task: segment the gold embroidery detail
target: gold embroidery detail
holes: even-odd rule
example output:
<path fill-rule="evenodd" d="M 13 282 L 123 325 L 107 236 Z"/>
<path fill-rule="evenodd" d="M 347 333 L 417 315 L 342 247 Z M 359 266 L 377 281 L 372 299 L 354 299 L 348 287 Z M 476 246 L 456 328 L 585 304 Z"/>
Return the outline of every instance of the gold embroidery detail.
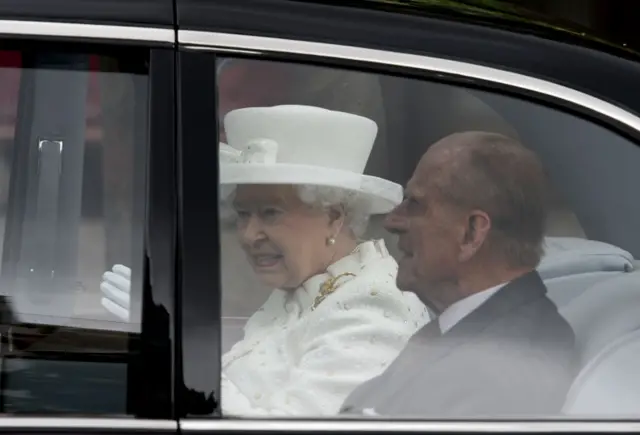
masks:
<path fill-rule="evenodd" d="M 320 293 L 316 297 L 312 306 L 311 310 L 314 310 L 318 305 L 338 288 L 337 282 L 340 278 L 348 276 L 357 276 L 352 273 L 347 272 L 328 279 L 320 286 Z"/>

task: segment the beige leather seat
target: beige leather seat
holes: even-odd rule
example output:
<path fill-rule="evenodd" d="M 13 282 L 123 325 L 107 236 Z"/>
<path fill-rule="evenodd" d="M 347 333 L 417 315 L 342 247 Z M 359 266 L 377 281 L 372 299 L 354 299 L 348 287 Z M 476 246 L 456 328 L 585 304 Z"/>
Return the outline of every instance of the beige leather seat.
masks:
<path fill-rule="evenodd" d="M 588 289 L 569 303 L 560 308 L 560 312 L 571 325 L 576 335 L 576 345 L 581 365 L 585 364 L 593 358 L 607 345 L 618 338 L 630 332 L 640 328 L 640 270 L 628 273 L 620 273 L 613 277 L 599 282 Z"/>
<path fill-rule="evenodd" d="M 614 340 L 602 349 L 583 369 L 575 380 L 568 394 L 563 410 L 563 414 L 575 417 L 627 418 L 640 416 L 640 330 L 636 330 Z"/>

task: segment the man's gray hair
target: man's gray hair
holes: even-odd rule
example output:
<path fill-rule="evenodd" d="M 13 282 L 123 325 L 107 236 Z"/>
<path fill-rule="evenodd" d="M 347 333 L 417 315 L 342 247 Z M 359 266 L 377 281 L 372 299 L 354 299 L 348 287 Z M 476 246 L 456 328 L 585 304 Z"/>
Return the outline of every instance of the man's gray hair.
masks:
<path fill-rule="evenodd" d="M 502 135 L 483 132 L 464 132 L 450 136 L 453 161 L 446 175 L 436 187 L 441 197 L 448 202 L 467 209 L 479 209 L 484 211 L 491 217 L 492 227 L 487 242 L 513 266 L 537 266 L 543 252 L 543 241 L 548 210 L 547 181 L 544 169 L 537 156 L 518 141 Z"/>

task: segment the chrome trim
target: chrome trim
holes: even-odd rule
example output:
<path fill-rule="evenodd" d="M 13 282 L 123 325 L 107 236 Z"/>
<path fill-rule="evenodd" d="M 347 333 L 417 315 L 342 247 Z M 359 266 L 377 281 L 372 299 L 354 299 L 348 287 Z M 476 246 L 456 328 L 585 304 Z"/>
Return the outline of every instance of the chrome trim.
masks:
<path fill-rule="evenodd" d="M 185 30 L 178 30 L 178 43 L 200 49 L 206 47 L 210 50 L 244 53 L 248 51 L 260 53 L 273 53 L 286 54 L 291 53 L 299 55 L 321 57 L 325 59 L 335 59 L 364 62 L 374 64 L 386 65 L 459 76 L 508 86 L 559 99 L 596 112 L 640 132 L 640 118 L 610 103 L 590 95 L 562 85 L 516 73 L 479 65 L 429 56 L 333 44 L 247 35 Z"/>
<path fill-rule="evenodd" d="M 121 418 L 116 417 L 112 418 L 76 418 L 62 417 L 58 418 L 54 417 L 12 417 L 3 415 L 0 419 L 0 430 L 7 429 L 58 429 L 62 430 L 73 429 L 92 429 L 116 431 L 139 430 L 170 431 L 177 431 L 178 427 L 177 421 L 171 420 L 151 420 L 147 419 Z"/>
<path fill-rule="evenodd" d="M 447 422 L 386 421 L 382 420 L 355 421 L 351 420 L 304 421 L 262 420 L 181 420 L 180 425 L 180 431 L 235 432 L 372 432 L 398 433 L 453 432 L 499 433 L 508 432 L 545 432 L 549 433 L 566 432 L 634 432 L 640 431 L 640 422 L 593 421 L 595 422 L 553 421 L 521 422 L 515 421 L 493 422 L 473 422 L 469 421 Z"/>
<path fill-rule="evenodd" d="M 45 36 L 98 39 L 139 41 L 165 43 L 175 43 L 175 33 L 173 29 L 166 28 L 95 24 L 41 21 L 0 20 L 0 35 L 30 36 Z"/>

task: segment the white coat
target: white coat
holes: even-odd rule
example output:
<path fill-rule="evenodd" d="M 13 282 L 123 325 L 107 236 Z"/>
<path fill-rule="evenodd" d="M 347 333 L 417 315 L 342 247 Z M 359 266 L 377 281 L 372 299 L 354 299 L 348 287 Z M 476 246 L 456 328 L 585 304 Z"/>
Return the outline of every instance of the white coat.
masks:
<path fill-rule="evenodd" d="M 398 265 L 387 250 L 383 240 L 363 242 L 353 253 L 328 267 L 326 273 L 314 276 L 294 291 L 275 290 L 266 302 L 246 323 L 244 338 L 233 346 L 222 358 L 222 385 L 221 400 L 223 416 L 323 416 L 337 414 L 344 399 L 360 384 L 382 373 L 401 351 L 410 337 L 429 320 L 427 309 L 414 294 L 400 291 L 395 284 Z"/>

